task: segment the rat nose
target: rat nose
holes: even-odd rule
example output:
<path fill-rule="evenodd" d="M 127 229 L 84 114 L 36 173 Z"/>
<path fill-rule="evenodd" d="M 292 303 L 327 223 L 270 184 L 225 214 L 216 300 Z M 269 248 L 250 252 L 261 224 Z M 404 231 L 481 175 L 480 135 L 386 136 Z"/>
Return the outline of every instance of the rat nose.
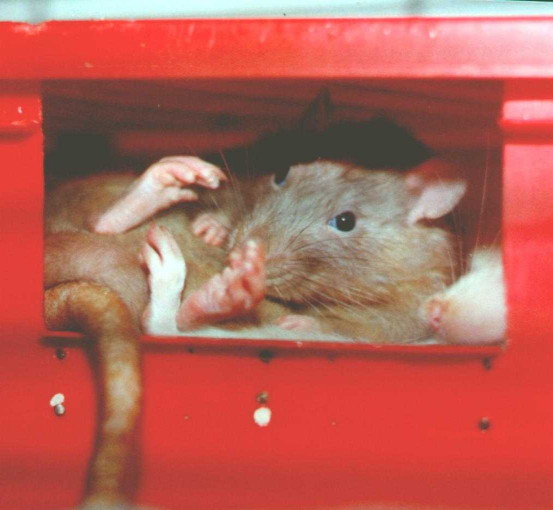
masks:
<path fill-rule="evenodd" d="M 262 240 L 259 238 L 246 237 L 248 238 L 242 238 L 233 243 L 229 250 L 228 255 L 228 260 L 231 266 L 237 257 L 242 258 L 242 252 L 245 250 L 253 250 L 257 251 L 260 257 L 264 262 L 265 258 L 265 246 Z"/>
<path fill-rule="evenodd" d="M 263 227 L 257 225 L 252 222 L 248 224 L 243 224 L 238 227 L 235 231 L 234 240 L 234 246 L 240 245 L 246 242 L 251 239 L 260 241 L 264 239 L 265 236 Z"/>
<path fill-rule="evenodd" d="M 445 312 L 447 308 L 447 304 L 442 300 L 438 298 L 434 298 L 426 304 L 426 318 L 429 325 L 433 331 L 438 331 L 442 323 L 442 319 Z"/>

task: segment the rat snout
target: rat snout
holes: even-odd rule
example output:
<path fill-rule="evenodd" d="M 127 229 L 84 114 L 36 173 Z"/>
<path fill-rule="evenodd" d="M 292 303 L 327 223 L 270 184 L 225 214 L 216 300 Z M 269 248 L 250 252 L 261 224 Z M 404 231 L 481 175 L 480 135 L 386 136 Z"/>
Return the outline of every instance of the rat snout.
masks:
<path fill-rule="evenodd" d="M 438 332 L 442 326 L 443 318 L 444 315 L 447 311 L 448 305 L 447 301 L 444 300 L 442 296 L 439 295 L 432 298 L 423 305 L 423 318 L 431 328 L 434 332 Z"/>
<path fill-rule="evenodd" d="M 260 242 L 265 244 L 261 229 L 255 227 L 250 224 L 242 224 L 237 227 L 233 232 L 229 239 L 229 243 L 227 247 L 229 253 L 246 244 L 249 240 L 253 240 L 255 242 Z"/>
<path fill-rule="evenodd" d="M 271 287 L 271 283 L 281 279 L 282 277 L 282 266 L 284 259 L 283 254 L 271 252 L 266 242 L 258 235 L 249 236 L 236 239 L 229 253 L 229 261 L 231 265 L 236 253 L 239 253 L 247 247 L 256 247 L 259 254 L 260 263 L 262 263 L 264 267 L 265 275 L 268 287 Z"/>
<path fill-rule="evenodd" d="M 229 254 L 229 263 L 232 268 L 237 254 L 239 254 L 248 247 L 255 248 L 259 254 L 256 258 L 256 264 L 263 267 L 263 274 L 264 284 L 267 295 L 279 298 L 284 298 L 289 299 L 293 294 L 293 289 L 288 289 L 289 285 L 287 274 L 282 271 L 286 264 L 286 258 L 277 247 L 275 252 L 275 247 L 268 244 L 260 235 L 237 238 Z"/>
<path fill-rule="evenodd" d="M 265 246 L 262 240 L 258 238 L 251 238 L 249 237 L 247 238 L 236 239 L 232 246 L 229 250 L 228 255 L 228 259 L 232 267 L 232 263 L 238 256 L 242 257 L 242 252 L 255 250 L 256 254 L 254 258 L 265 264 Z"/>
<path fill-rule="evenodd" d="M 265 294 L 265 252 L 263 243 L 257 240 L 248 239 L 229 253 L 228 260 L 229 265 L 223 273 L 223 279 L 227 276 L 227 280 L 232 278 L 240 281 L 234 288 L 234 297 L 244 292 L 248 293 L 260 300 Z"/>
<path fill-rule="evenodd" d="M 229 246 L 230 252 L 238 249 L 248 242 L 255 242 L 264 246 L 264 260 L 267 295 L 279 299 L 289 300 L 295 298 L 298 291 L 297 284 L 297 277 L 293 277 L 295 273 L 301 272 L 301 264 L 290 260 L 290 246 L 289 236 L 284 236 L 281 231 L 282 225 L 272 215 L 270 221 L 266 219 L 267 215 L 262 212 L 256 211 L 236 228 L 235 232 L 230 241 Z"/>

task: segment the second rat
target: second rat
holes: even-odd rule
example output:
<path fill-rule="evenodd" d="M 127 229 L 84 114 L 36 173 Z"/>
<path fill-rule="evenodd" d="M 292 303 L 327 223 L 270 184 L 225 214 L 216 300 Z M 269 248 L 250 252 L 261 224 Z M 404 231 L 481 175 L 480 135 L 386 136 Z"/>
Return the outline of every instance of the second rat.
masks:
<path fill-rule="evenodd" d="M 200 219 L 205 237 L 216 244 L 225 244 L 230 256 L 229 267 L 193 292 L 186 292 L 182 304 L 178 306 L 182 285 L 155 284 L 163 271 L 169 271 L 164 277 L 166 281 L 184 282 L 184 275 L 178 271 L 178 246 L 167 231 L 151 229 L 144 254 L 150 269 L 150 285 L 158 289 L 155 294 L 164 304 L 160 308 L 152 298 L 146 314 L 146 329 L 158 334 L 175 334 L 175 322 L 179 331 L 189 331 L 204 325 L 248 315 L 264 325 L 270 317 L 280 328 L 307 331 L 313 339 L 336 336 L 352 340 L 382 343 L 406 343 L 421 340 L 429 331 L 417 312 L 421 303 L 430 295 L 444 288 L 452 279 L 454 258 L 448 234 L 442 229 L 425 223 L 449 212 L 463 194 L 464 184 L 452 176 L 445 165 L 435 159 L 407 173 L 384 170 L 371 170 L 347 163 L 324 161 L 292 166 L 284 177 L 266 176 L 248 184 L 248 193 L 256 197 L 252 206 L 238 218 L 219 210 L 210 225 L 204 214 Z M 99 219 L 97 224 L 101 230 L 124 229 L 119 211 L 132 209 L 132 204 L 144 199 L 145 190 L 160 187 L 151 184 L 153 168 L 127 194 Z M 263 316 L 261 303 L 280 306 L 291 313 L 276 317 Z M 163 309 L 163 318 L 177 306 L 176 321 L 161 321 L 153 311 Z M 280 338 L 278 331 L 254 330 L 254 336 L 272 335 Z M 153 194 L 147 198 L 150 204 L 162 201 Z M 173 259 L 173 276 L 168 267 Z M 174 168 L 169 170 L 173 175 L 180 173 Z M 200 231 L 195 221 L 191 228 Z"/>

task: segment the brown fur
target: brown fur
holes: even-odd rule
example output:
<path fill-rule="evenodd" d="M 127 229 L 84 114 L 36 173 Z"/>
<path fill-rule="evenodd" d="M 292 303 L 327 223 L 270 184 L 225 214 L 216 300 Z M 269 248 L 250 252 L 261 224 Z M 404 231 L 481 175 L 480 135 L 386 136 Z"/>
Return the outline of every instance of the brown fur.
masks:
<path fill-rule="evenodd" d="M 118 235 L 100 235 L 90 231 L 91 220 L 102 212 L 124 192 L 133 180 L 132 176 L 107 174 L 73 181 L 61 185 L 47 196 L 45 220 L 45 273 L 47 326 L 52 329 L 76 329 L 84 332 L 95 344 L 100 371 L 99 379 L 103 389 L 103 416 L 100 421 L 96 442 L 97 449 L 91 461 L 85 503 L 86 508 L 106 508 L 129 500 L 124 493 L 124 481 L 131 455 L 129 442 L 135 431 L 140 405 L 141 383 L 139 356 L 140 317 L 148 298 L 146 274 L 140 266 L 138 255 L 145 238 L 146 226 Z M 182 246 L 192 241 L 198 250 L 191 252 L 188 260 L 191 276 L 189 283 L 192 289 L 222 266 L 222 251 L 205 246 L 189 233 L 186 215 L 177 210 L 160 216 L 159 222 L 169 227 Z M 117 422 L 114 428 L 109 424 Z"/>
<path fill-rule="evenodd" d="M 91 225 L 96 217 L 103 212 L 125 192 L 134 179 L 131 175 L 106 174 L 67 182 L 47 195 L 45 218 L 46 244 L 45 280 L 46 288 L 61 281 L 89 279 L 108 285 L 119 293 L 131 309 L 134 317 L 138 318 L 147 301 L 148 295 L 146 275 L 140 266 L 138 255 L 145 238 L 149 222 L 127 233 L 114 235 L 96 234 L 91 231 Z M 156 222 L 169 228 L 187 255 L 187 262 L 190 266 L 190 277 L 186 285 L 192 290 L 198 287 L 200 283 L 223 267 L 224 252 L 220 249 L 207 246 L 191 233 L 189 226 L 189 216 L 194 207 L 185 206 L 174 208 L 156 217 Z"/>
<path fill-rule="evenodd" d="M 45 292 L 45 318 L 48 328 L 58 330 L 77 329 L 84 332 L 89 338 L 94 339 L 103 397 L 101 409 L 102 418 L 99 428 L 97 448 L 89 469 L 89 480 L 85 502 L 88 507 L 106 508 L 126 502 L 122 489 L 129 468 L 127 464 L 131 455 L 135 429 L 139 414 L 141 394 L 140 355 L 138 341 L 139 332 L 126 307 L 119 296 L 110 289 L 90 282 L 74 282 L 55 286 Z"/>
<path fill-rule="evenodd" d="M 136 427 L 141 390 L 139 356 L 140 317 L 148 301 L 147 275 L 141 267 L 138 255 L 145 240 L 148 223 L 127 233 L 114 235 L 97 234 L 91 231 L 92 222 L 125 192 L 134 179 L 131 175 L 105 174 L 71 181 L 61 185 L 47 195 L 45 217 L 45 307 L 47 326 L 51 329 L 75 329 L 83 332 L 95 345 L 100 369 L 99 378 L 103 387 L 103 417 L 98 428 L 97 450 L 91 461 L 85 503 L 86 508 L 107 508 L 128 500 L 124 493 L 123 482 L 131 452 L 128 443 Z M 174 208 L 156 217 L 156 222 L 169 228 L 185 254 L 188 268 L 187 291 L 192 291 L 223 268 L 225 257 L 223 249 L 208 246 L 191 233 L 189 223 L 195 207 L 188 205 Z M 250 317 L 225 327 L 232 329 L 255 326 L 278 316 L 282 306 L 267 302 L 264 308 Z M 109 430 L 112 418 L 120 423 L 120 428 Z"/>

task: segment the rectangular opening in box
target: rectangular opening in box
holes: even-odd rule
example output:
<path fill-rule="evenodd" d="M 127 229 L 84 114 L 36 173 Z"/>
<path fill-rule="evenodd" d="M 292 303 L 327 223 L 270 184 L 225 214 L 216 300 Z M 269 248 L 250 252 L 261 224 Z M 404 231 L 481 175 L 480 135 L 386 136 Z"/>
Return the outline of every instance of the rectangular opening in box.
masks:
<path fill-rule="evenodd" d="M 44 121 L 46 140 L 46 180 L 49 193 L 62 182 L 75 178 L 85 179 L 87 191 L 97 174 L 132 172 L 136 177 L 161 158 L 178 155 L 213 158 L 221 166 L 231 165 L 238 178 L 247 182 L 232 207 L 248 217 L 246 233 L 230 234 L 230 244 L 242 237 L 265 235 L 284 219 L 290 232 L 274 234 L 265 250 L 292 246 L 301 256 L 265 268 L 267 279 L 293 277 L 286 291 L 283 284 L 267 294 L 268 311 L 233 316 L 221 322 L 217 317 L 198 331 L 201 336 L 218 336 L 221 324 L 233 338 L 259 337 L 259 328 L 269 327 L 260 336 L 303 341 L 315 339 L 352 344 L 436 344 L 440 306 L 420 304 L 469 270 L 471 257 L 484 251 L 475 247 L 500 245 L 501 213 L 501 141 L 496 122 L 501 99 L 501 83 L 493 81 L 381 80 L 372 81 L 256 80 L 177 80 L 169 81 L 65 81 L 44 83 Z M 407 202 L 383 176 L 374 182 L 375 193 L 365 201 L 358 185 L 344 193 L 340 187 L 352 174 L 351 163 L 344 160 L 354 151 L 384 153 L 393 160 L 391 172 L 402 187 L 412 169 L 425 168 L 409 186 Z M 467 182 L 466 195 L 456 207 L 438 202 L 445 212 L 422 214 L 416 223 L 421 228 L 445 229 L 453 234 L 447 249 L 433 244 L 434 236 L 413 238 L 402 229 L 428 182 L 432 183 L 431 195 L 456 179 Z M 273 188 L 270 192 L 278 194 L 293 184 L 300 190 L 276 205 L 259 209 L 260 192 L 247 180 L 258 170 L 253 148 L 237 153 L 229 149 L 249 146 L 265 134 L 286 131 L 292 136 L 269 146 L 264 155 Z M 323 144 L 339 146 L 336 158 L 329 152 L 309 166 L 280 175 L 277 168 L 288 147 L 301 152 L 314 141 L 295 130 L 303 122 L 303 131 L 328 132 L 327 119 L 334 125 L 355 127 L 334 132 L 336 138 L 322 138 Z M 413 277 L 412 269 L 437 256 L 431 250 L 441 250 L 448 261 L 435 287 L 429 287 L 430 278 L 421 273 Z M 199 287 L 206 274 L 197 256 L 186 252 L 188 285 Z M 371 140 L 391 125 L 378 123 L 382 117 L 407 130 L 415 139 L 406 143 L 403 131 L 392 131 L 385 142 Z M 326 90 L 332 98 L 312 115 L 305 128 L 305 111 Z M 59 235 L 62 223 L 80 207 L 64 214 L 56 202 L 53 232 Z M 470 330 L 456 335 L 453 343 L 467 345 L 487 343 L 471 337 Z M 193 212 L 190 227 L 202 211 L 192 202 L 179 207 Z M 308 246 L 317 246 L 316 259 L 303 263 Z M 81 228 L 90 229 L 92 218 L 82 209 Z M 275 321 L 291 329 L 281 337 L 272 325 Z M 312 233 L 316 208 L 322 207 L 318 229 Z M 413 298 L 404 300 L 397 292 L 411 292 L 418 285 Z M 234 190 L 236 182 L 233 176 L 223 187 Z M 347 235 L 355 246 L 350 252 L 344 246 Z M 363 141 L 365 122 L 369 122 L 369 139 Z M 390 291 L 387 287 L 389 279 L 400 283 Z M 325 174 L 319 181 L 305 171 Z M 449 192 L 444 201 L 461 198 Z M 109 208 L 114 200 L 106 199 L 101 207 Z M 317 237 L 323 231 L 340 237 Z M 148 274 L 142 271 L 142 293 Z M 203 203 L 213 205 L 218 199 L 208 198 Z M 340 181 L 326 182 L 335 173 Z M 232 293 L 243 291 L 249 280 Z M 393 307 L 400 300 L 407 308 Z"/>

